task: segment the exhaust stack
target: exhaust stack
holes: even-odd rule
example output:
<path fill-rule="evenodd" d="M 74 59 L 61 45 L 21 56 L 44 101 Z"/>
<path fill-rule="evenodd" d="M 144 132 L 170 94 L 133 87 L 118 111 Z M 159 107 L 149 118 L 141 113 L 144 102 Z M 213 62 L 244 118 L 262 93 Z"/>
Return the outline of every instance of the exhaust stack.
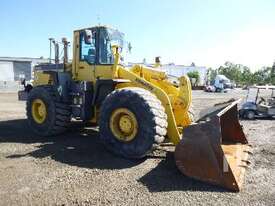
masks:
<path fill-rule="evenodd" d="M 62 40 L 64 51 L 63 63 L 65 64 L 68 63 L 68 51 L 69 41 L 68 43 L 67 38 L 63 37 L 65 38 L 62 38 Z"/>

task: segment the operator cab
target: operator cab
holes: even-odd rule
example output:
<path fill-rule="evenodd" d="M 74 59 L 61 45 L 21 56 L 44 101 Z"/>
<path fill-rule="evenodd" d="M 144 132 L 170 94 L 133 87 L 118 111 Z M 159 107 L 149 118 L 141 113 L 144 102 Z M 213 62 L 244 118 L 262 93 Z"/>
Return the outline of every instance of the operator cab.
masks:
<path fill-rule="evenodd" d="M 114 57 L 112 49 L 113 44 L 119 47 L 121 54 L 124 47 L 124 34 L 117 30 L 109 27 L 103 26 L 99 26 L 85 29 L 79 31 L 80 44 L 80 50 L 79 48 L 80 56 L 80 61 L 84 61 L 90 64 L 94 64 L 98 65 L 103 64 L 107 65 L 114 64 Z"/>

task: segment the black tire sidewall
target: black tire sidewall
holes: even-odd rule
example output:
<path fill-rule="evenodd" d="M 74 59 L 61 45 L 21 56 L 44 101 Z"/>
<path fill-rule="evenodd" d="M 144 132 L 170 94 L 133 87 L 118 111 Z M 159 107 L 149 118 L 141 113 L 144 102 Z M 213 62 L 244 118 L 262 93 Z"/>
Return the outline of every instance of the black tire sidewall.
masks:
<path fill-rule="evenodd" d="M 154 142 L 154 134 L 152 134 L 152 128 L 149 127 L 155 126 L 153 120 L 153 114 L 149 112 L 150 110 L 149 106 L 143 101 L 143 99 L 136 94 L 131 94 L 128 98 L 122 97 L 122 93 L 113 98 L 109 99 L 105 102 L 107 105 L 104 110 L 104 114 L 101 114 L 100 125 L 100 136 L 107 148 L 113 152 L 121 156 L 129 158 L 140 158 L 146 155 L 147 152 L 151 150 Z M 138 131 L 135 137 L 132 141 L 126 142 L 119 141 L 117 138 L 115 138 L 110 128 L 109 122 L 113 111 L 120 108 L 125 108 L 131 111 L 135 116 L 137 120 L 138 124 Z"/>
<path fill-rule="evenodd" d="M 53 128 L 55 124 L 55 103 L 51 96 L 47 90 L 41 87 L 37 87 L 33 89 L 32 89 L 28 97 L 27 104 L 27 113 L 28 121 L 29 125 L 35 133 L 40 135 L 43 136 L 47 136 Z M 39 99 L 42 100 L 46 107 L 47 114 L 46 118 L 44 122 L 40 124 L 35 121 L 32 115 L 32 103 L 35 99 Z"/>

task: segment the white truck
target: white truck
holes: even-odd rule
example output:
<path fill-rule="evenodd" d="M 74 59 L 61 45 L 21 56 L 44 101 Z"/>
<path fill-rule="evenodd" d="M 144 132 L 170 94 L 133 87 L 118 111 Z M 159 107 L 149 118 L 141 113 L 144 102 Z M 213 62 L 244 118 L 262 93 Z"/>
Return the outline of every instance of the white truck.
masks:
<path fill-rule="evenodd" d="M 205 91 L 210 92 L 226 92 L 229 90 L 227 89 L 231 89 L 233 88 L 233 84 L 231 83 L 230 79 L 229 79 L 224 75 L 216 75 L 215 79 L 212 83 L 212 84 L 205 87 Z"/>

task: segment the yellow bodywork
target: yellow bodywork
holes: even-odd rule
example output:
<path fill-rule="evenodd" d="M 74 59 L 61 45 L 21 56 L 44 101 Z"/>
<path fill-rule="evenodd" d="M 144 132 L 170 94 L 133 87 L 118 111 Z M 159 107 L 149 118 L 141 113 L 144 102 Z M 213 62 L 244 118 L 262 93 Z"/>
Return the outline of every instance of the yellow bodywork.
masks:
<path fill-rule="evenodd" d="M 41 71 L 37 71 L 35 72 L 34 73 L 34 80 L 33 84 L 34 86 L 45 85 L 49 85 L 53 84 L 53 80 L 51 75 L 49 74 L 44 73 Z"/>

